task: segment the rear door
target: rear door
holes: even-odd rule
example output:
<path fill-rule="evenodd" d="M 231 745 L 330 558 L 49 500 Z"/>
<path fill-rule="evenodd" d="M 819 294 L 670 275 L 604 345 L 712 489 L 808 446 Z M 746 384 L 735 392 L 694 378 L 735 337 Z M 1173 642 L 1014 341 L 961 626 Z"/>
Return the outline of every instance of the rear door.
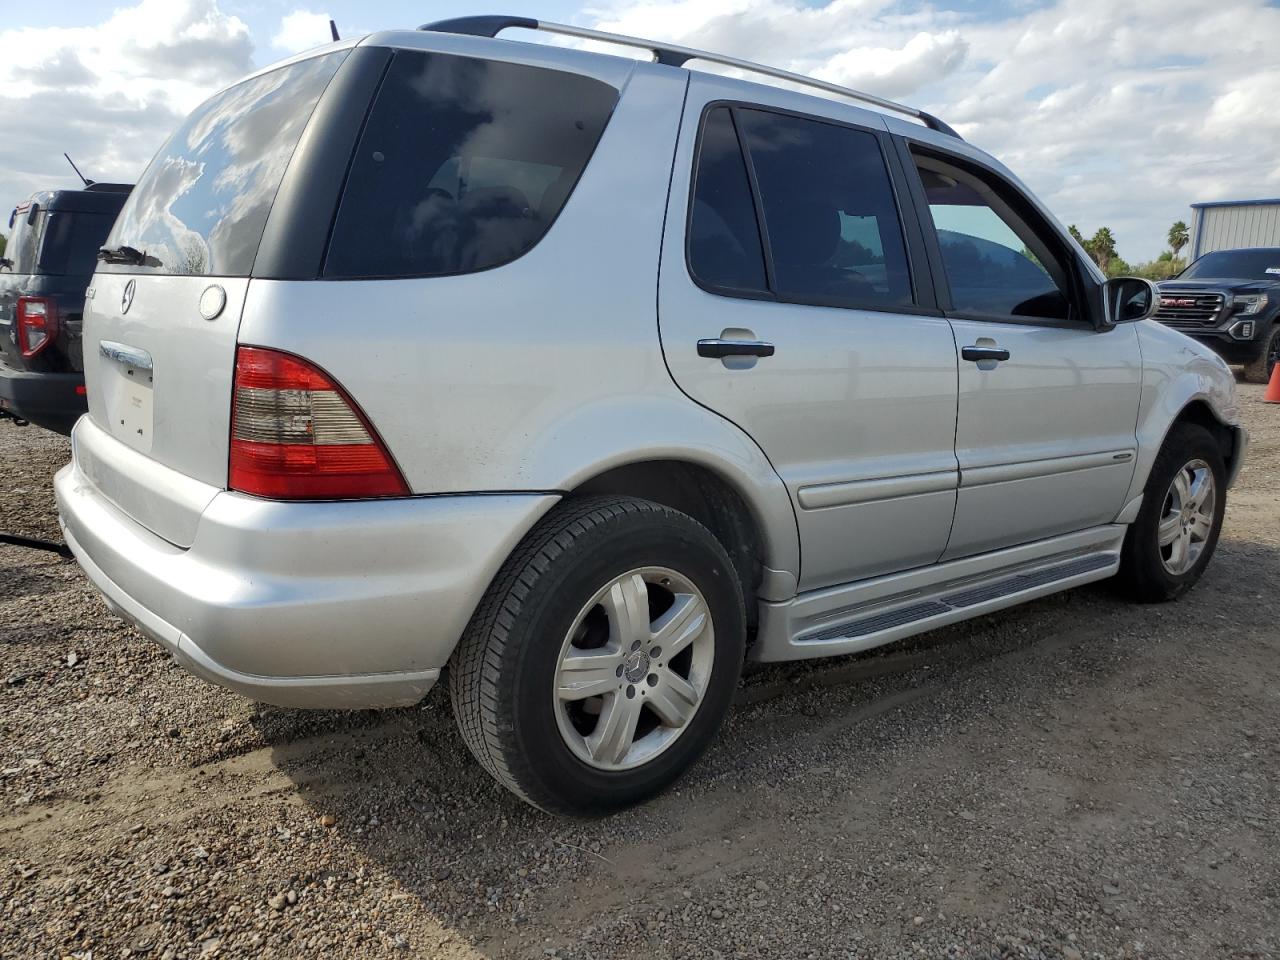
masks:
<path fill-rule="evenodd" d="M 277 190 L 319 98 L 347 53 L 342 51 L 295 62 L 236 84 L 199 107 L 156 155 L 126 203 L 106 243 L 109 261 L 101 264 L 87 297 L 84 333 L 85 370 L 93 424 L 126 446 L 213 490 L 226 484 L 231 400 L 238 323 L 255 258 Z M 120 505 L 140 523 L 178 544 L 190 537 L 191 525 L 171 523 L 172 512 L 140 490 Z M 124 484 L 103 484 L 123 491 Z"/>
<path fill-rule="evenodd" d="M 955 443 L 961 478 L 954 524 L 944 561 L 1111 522 L 1124 505 L 1134 468 L 1141 368 L 1136 323 L 1100 332 L 1091 323 L 1072 249 L 1012 183 L 966 159 L 932 152 L 906 156 L 918 172 L 929 239 L 936 241 L 935 252 L 959 352 L 959 396 Z"/>
<path fill-rule="evenodd" d="M 927 271 L 922 276 L 913 222 L 901 216 L 883 122 L 874 114 L 833 104 L 830 110 L 843 121 L 801 115 L 785 107 L 813 102 L 778 90 L 773 105 L 734 102 L 742 87 L 693 75 L 668 213 L 659 296 L 661 339 L 670 371 L 687 395 L 742 427 L 766 453 L 791 492 L 802 542 L 801 589 L 813 589 L 935 562 L 943 550 L 952 519 L 958 480 L 955 455 L 956 354 L 949 324 L 931 304 Z"/>

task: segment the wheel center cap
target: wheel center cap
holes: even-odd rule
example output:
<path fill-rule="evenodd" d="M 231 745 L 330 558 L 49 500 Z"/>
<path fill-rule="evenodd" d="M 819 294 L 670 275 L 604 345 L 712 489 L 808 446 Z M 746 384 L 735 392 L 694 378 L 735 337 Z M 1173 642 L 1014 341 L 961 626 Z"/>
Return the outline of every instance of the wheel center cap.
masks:
<path fill-rule="evenodd" d="M 636 683 L 644 679 L 649 671 L 650 657 L 642 650 L 638 650 L 631 653 L 623 662 L 625 676 L 628 682 Z"/>

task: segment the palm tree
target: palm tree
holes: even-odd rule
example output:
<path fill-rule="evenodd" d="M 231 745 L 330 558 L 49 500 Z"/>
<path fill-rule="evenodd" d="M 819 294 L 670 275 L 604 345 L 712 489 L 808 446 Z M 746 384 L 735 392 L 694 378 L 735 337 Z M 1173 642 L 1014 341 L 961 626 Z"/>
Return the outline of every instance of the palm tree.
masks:
<path fill-rule="evenodd" d="M 1102 270 L 1106 272 L 1112 259 L 1117 257 L 1116 244 L 1112 233 L 1106 226 L 1098 229 L 1094 236 L 1089 242 L 1087 249 Z"/>
<path fill-rule="evenodd" d="M 1167 241 L 1173 253 L 1174 258 L 1176 259 L 1181 249 L 1189 243 L 1189 234 L 1187 226 L 1184 222 L 1179 220 L 1172 225 L 1168 232 Z"/>

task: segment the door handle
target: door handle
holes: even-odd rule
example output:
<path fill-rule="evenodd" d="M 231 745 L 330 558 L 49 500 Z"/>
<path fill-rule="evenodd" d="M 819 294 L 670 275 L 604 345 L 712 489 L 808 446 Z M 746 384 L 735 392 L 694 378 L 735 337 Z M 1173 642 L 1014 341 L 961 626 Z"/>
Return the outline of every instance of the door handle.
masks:
<path fill-rule="evenodd" d="M 758 357 L 768 357 L 774 355 L 775 351 L 774 344 L 762 341 L 711 339 L 702 339 L 697 342 L 697 352 L 699 356 L 706 358 L 717 358 L 751 356 Z"/>
<path fill-rule="evenodd" d="M 961 348 L 961 358 L 967 361 L 981 361 L 988 360 L 1000 362 L 1010 359 L 1010 353 L 1008 349 L 996 347 L 971 345 Z"/>

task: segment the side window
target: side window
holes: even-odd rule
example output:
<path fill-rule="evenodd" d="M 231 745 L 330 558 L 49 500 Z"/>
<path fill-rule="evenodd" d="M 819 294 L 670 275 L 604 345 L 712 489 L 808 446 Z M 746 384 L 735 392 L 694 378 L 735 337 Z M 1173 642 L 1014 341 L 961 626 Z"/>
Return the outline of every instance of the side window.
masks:
<path fill-rule="evenodd" d="M 450 54 L 399 51 L 390 66 L 357 147 L 333 229 L 323 275 L 332 278 L 418 277 L 464 274 L 498 266 L 525 254 L 543 237 L 567 201 L 596 148 L 617 101 L 618 90 L 598 80 L 558 70 Z"/>
<path fill-rule="evenodd" d="M 762 203 L 776 293 L 788 299 L 885 307 L 911 304 L 912 294 L 906 251 L 897 207 L 879 141 L 874 134 L 829 123 L 746 108 L 735 112 L 754 169 Z"/>
<path fill-rule="evenodd" d="M 710 112 L 705 121 L 700 142 L 689 227 L 688 258 L 692 274 L 705 285 L 759 292 L 767 290 L 763 252 L 747 171 L 730 110 L 721 106 Z"/>
<path fill-rule="evenodd" d="M 1070 314 L 1065 273 L 1042 238 L 1005 203 L 991 187 L 972 175 L 928 158 L 917 158 L 918 168 L 931 213 L 955 311 L 999 317 L 1067 319 Z"/>
<path fill-rule="evenodd" d="M 5 256 L 7 263 L 0 269 L 17 274 L 28 274 L 36 272 L 39 241 L 47 215 L 42 209 L 37 212 L 33 223 L 28 223 L 30 208 L 26 203 L 15 208 L 10 218 L 10 231 Z"/>

